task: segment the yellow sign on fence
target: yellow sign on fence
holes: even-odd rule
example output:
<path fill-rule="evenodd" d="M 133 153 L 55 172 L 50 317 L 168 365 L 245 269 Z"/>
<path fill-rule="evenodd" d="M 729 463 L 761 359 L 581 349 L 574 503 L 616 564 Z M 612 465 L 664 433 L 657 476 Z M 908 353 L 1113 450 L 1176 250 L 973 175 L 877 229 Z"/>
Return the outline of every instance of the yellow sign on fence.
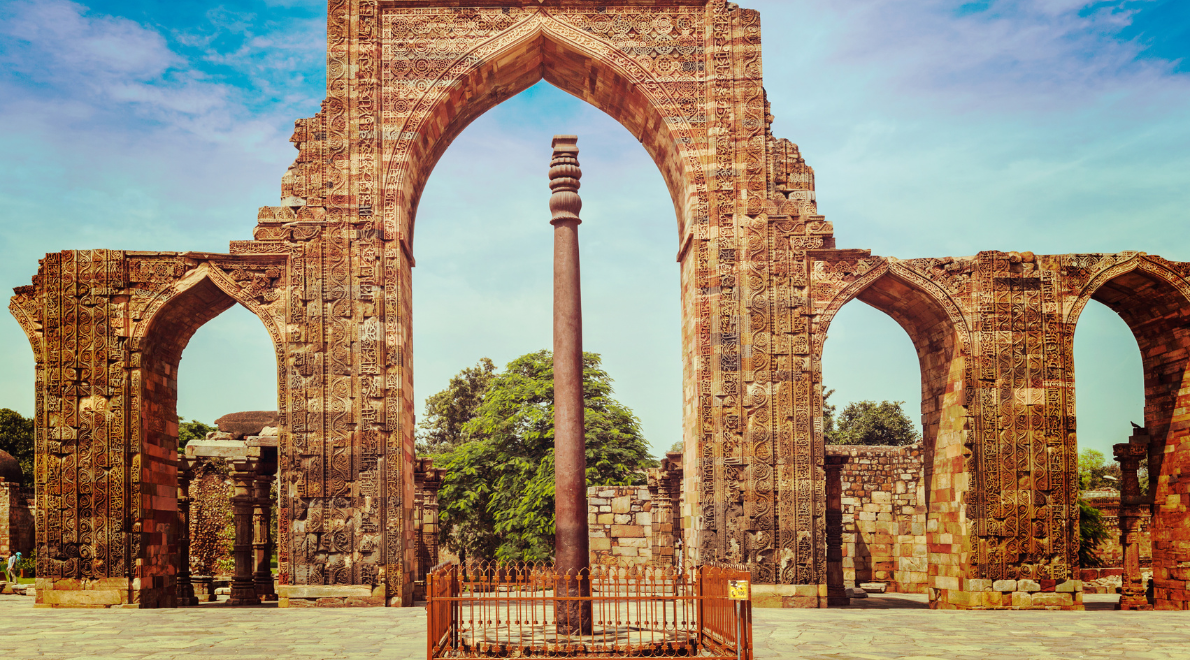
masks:
<path fill-rule="evenodd" d="M 729 599 L 734 600 L 749 600 L 749 582 L 746 580 L 728 580 Z"/>

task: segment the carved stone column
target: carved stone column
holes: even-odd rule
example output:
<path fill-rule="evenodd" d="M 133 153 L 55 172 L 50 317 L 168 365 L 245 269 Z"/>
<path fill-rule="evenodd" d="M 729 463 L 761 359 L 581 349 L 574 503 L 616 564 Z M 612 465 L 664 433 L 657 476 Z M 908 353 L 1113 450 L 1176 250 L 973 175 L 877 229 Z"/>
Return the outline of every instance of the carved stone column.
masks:
<path fill-rule="evenodd" d="M 1149 447 L 1147 443 L 1148 436 L 1133 435 L 1131 443 L 1113 445 L 1114 454 L 1121 467 L 1122 487 L 1119 513 L 1120 543 L 1123 554 L 1123 570 L 1120 600 L 1117 609 L 1126 610 L 1151 610 L 1152 606 L 1147 599 L 1145 585 L 1140 572 L 1140 531 L 1147 504 L 1140 492 L 1138 476 L 1138 468 L 1141 460 L 1147 460 Z"/>
<path fill-rule="evenodd" d="M 234 528 L 234 541 L 233 550 L 235 571 L 231 585 L 230 605 L 258 605 L 260 601 L 256 594 L 253 576 L 253 515 L 255 503 L 256 460 L 246 459 L 231 462 L 235 494 L 232 499 Z"/>
<path fill-rule="evenodd" d="M 844 583 L 842 544 L 842 500 L 841 469 L 850 460 L 848 456 L 827 455 L 825 459 L 826 483 L 826 514 L 827 578 L 828 596 L 827 603 L 829 607 L 848 606 L 850 602 Z"/>
<path fill-rule="evenodd" d="M 273 549 L 270 490 L 275 476 L 268 474 L 258 474 L 255 479 L 255 491 L 253 521 L 253 549 L 255 569 L 253 576 L 256 596 L 262 601 L 275 601 L 279 598 L 275 592 L 271 568 L 271 560 Z"/>
<path fill-rule="evenodd" d="M 550 201 L 554 239 L 553 351 L 556 511 L 555 564 L 560 580 L 557 595 L 590 596 L 590 564 L 585 472 L 585 441 L 582 330 L 578 228 L 582 203 L 578 194 L 580 174 L 576 136 L 555 136 L 549 177 L 552 194 Z M 585 633 L 591 630 L 591 601 L 558 601 L 555 614 L 559 633 Z"/>
<path fill-rule="evenodd" d="M 192 464 L 187 459 L 182 459 L 179 463 L 177 474 L 178 492 L 178 523 L 179 527 L 178 538 L 179 547 L 176 594 L 178 606 L 190 606 L 199 604 L 191 581 L 190 562 L 190 507 L 192 500 L 189 496 L 189 491 L 192 475 Z"/>

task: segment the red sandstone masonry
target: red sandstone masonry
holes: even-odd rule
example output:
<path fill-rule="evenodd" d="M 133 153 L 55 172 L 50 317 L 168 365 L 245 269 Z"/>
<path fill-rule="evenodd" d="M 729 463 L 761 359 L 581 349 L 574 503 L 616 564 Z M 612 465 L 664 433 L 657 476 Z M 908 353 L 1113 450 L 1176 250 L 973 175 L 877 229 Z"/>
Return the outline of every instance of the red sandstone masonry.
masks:
<path fill-rule="evenodd" d="M 894 317 L 915 344 L 921 370 L 928 585 L 932 608 L 1080 607 L 1077 580 L 1077 447 L 1072 343 L 1080 312 L 1092 298 L 1112 307 L 1132 329 L 1144 360 L 1147 428 L 1156 449 L 1153 553 L 1158 608 L 1185 608 L 1190 567 L 1190 265 L 1140 253 L 1040 255 L 989 250 L 974 256 L 900 260 L 836 246 L 832 225 L 818 212 L 813 171 L 792 142 L 775 137 L 763 87 L 760 13 L 723 0 L 608 0 L 599 3 L 526 0 L 409 3 L 360 0 L 329 3 L 327 99 L 316 116 L 295 123 L 297 158 L 281 182 L 282 205 L 261 208 L 251 241 L 234 241 L 226 254 L 71 249 L 46 255 L 30 285 L 17 288 L 10 306 L 35 354 L 39 605 L 104 604 L 168 605 L 172 579 L 168 451 L 175 436 L 177 363 L 193 330 L 236 302 L 253 311 L 271 335 L 277 353 L 280 423 L 279 564 L 282 585 L 346 589 L 320 598 L 411 604 L 415 563 L 412 305 L 413 230 L 421 191 L 444 150 L 473 118 L 543 79 L 608 112 L 640 140 L 657 164 L 673 196 L 682 301 L 685 561 L 745 563 L 755 578 L 754 595 L 776 605 L 821 606 L 827 599 L 821 360 L 832 317 L 856 298 Z"/>

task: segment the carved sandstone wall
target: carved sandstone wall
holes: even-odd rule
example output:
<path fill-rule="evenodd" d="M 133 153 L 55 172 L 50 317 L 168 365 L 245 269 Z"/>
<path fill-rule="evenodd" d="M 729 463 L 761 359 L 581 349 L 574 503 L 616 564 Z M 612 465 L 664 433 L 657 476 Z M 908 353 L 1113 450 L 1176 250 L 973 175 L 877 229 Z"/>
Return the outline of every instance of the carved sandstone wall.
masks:
<path fill-rule="evenodd" d="M 1066 607 L 1077 607 L 1075 427 L 1071 341 L 1081 308 L 1093 297 L 1116 310 L 1136 334 L 1146 369 L 1146 425 L 1161 456 L 1153 543 L 1158 607 L 1187 607 L 1185 562 L 1190 562 L 1189 460 L 1190 265 L 1134 252 L 1048 256 L 1009 252 L 904 261 L 836 247 L 832 227 L 817 210 L 813 172 L 792 142 L 774 136 L 763 84 L 760 13 L 720 0 L 443 0 L 329 0 L 327 95 L 320 112 L 295 124 L 296 161 L 282 180 L 281 205 L 261 209 L 250 241 L 232 241 L 228 254 L 79 250 L 46 255 L 31 286 L 19 287 L 9 307 L 29 337 L 36 359 L 39 603 L 169 605 L 175 584 L 170 525 L 177 518 L 174 470 L 177 365 L 186 342 L 198 327 L 237 302 L 255 312 L 272 336 L 278 362 L 280 483 L 279 542 L 281 583 L 368 596 L 365 600 L 409 605 L 415 568 L 411 284 L 417 203 L 437 159 L 471 119 L 543 79 L 608 112 L 640 140 L 659 167 L 674 201 L 682 302 L 685 560 L 746 563 L 776 602 L 826 606 L 821 357 L 831 318 L 855 297 L 893 316 L 909 334 L 919 355 L 922 377 L 929 594 L 934 607 L 973 607 L 988 580 L 1040 579 L 1062 584 Z"/>
<path fill-rule="evenodd" d="M 232 546 L 234 538 L 231 500 L 234 495 L 234 488 L 227 463 L 219 458 L 199 464 L 190 483 L 189 494 L 192 499 L 190 511 L 190 569 L 192 574 L 198 576 L 230 576 L 233 572 Z"/>
<path fill-rule="evenodd" d="M 1102 513 L 1104 525 L 1109 532 L 1109 537 L 1096 547 L 1096 551 L 1106 568 L 1117 568 L 1123 566 L 1123 552 L 1120 544 L 1119 513 L 1121 499 L 1119 491 L 1087 491 L 1082 494 L 1082 499 Z M 1152 560 L 1151 518 L 1146 516 L 1141 519 L 1140 530 L 1139 554 L 1142 565 L 1148 567 Z"/>

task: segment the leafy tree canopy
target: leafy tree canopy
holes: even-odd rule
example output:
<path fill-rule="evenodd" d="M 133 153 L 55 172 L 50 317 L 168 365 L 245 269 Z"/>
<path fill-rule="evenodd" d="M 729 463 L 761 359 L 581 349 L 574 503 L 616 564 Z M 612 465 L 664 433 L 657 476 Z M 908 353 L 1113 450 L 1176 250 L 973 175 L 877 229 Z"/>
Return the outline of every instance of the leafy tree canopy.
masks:
<path fill-rule="evenodd" d="M 541 350 L 510 361 L 503 373 L 493 375 L 470 417 L 462 425 L 457 444 L 435 457 L 436 466 L 446 469 L 439 495 L 441 541 L 462 557 L 493 558 L 508 561 L 547 561 L 553 556 L 554 514 L 553 354 Z M 658 465 L 650 456 L 637 419 L 629 409 L 612 398 L 612 380 L 602 368 L 598 354 L 584 352 L 584 384 L 587 485 L 634 485 L 644 483 L 643 469 Z M 426 428 L 448 428 L 437 420 L 427 419 Z M 467 370 L 455 378 L 466 379 Z M 451 388 L 441 393 L 450 398 Z"/>
<path fill-rule="evenodd" d="M 463 426 L 474 417 L 488 387 L 495 378 L 496 367 L 491 359 L 484 357 L 473 367 L 464 369 L 450 380 L 448 387 L 426 399 L 426 415 L 418 425 L 417 434 L 417 454 L 430 456 L 451 450 L 463 443 Z"/>
<path fill-rule="evenodd" d="M 18 462 L 22 471 L 21 487 L 32 488 L 34 481 L 34 420 L 23 416 L 11 409 L 0 409 L 0 448 L 13 456 Z"/>
<path fill-rule="evenodd" d="M 920 436 L 915 425 L 905 413 L 902 407 L 904 402 L 883 401 L 879 403 L 867 400 L 849 403 L 838 417 L 834 418 L 835 406 L 825 403 L 834 390 L 830 390 L 824 397 L 824 432 L 827 444 L 884 445 L 909 445 L 920 441 Z"/>
<path fill-rule="evenodd" d="M 1121 470 L 1119 464 L 1114 461 L 1107 462 L 1103 453 L 1093 449 L 1084 449 L 1079 454 L 1078 461 L 1079 481 L 1080 489 L 1084 491 L 1090 490 L 1121 489 Z M 1147 466 L 1141 464 L 1139 479 L 1142 493 L 1147 493 L 1148 487 L 1148 481 Z"/>
<path fill-rule="evenodd" d="M 1099 556 L 1096 551 L 1097 546 L 1108 538 L 1111 533 L 1103 520 L 1101 512 L 1080 498 L 1079 507 L 1080 543 L 1078 553 L 1080 567 L 1089 568 L 1103 566 L 1104 562 Z"/>

